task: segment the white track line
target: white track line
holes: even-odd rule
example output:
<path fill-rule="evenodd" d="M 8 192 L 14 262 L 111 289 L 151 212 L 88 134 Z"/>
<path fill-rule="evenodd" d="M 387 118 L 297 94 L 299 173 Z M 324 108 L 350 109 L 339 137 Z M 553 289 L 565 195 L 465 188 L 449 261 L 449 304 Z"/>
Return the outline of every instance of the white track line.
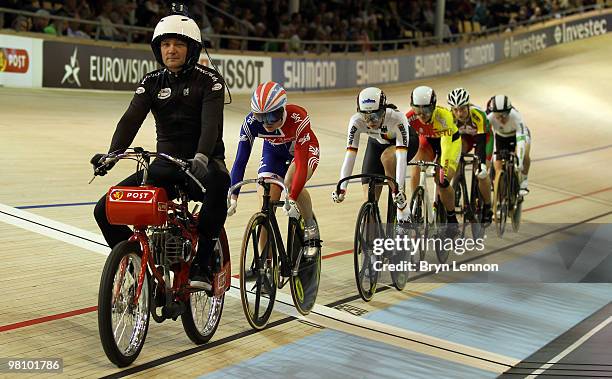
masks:
<path fill-rule="evenodd" d="M 23 229 L 43 235 L 75 246 L 107 256 L 110 252 L 110 249 L 101 235 L 97 234 L 59 222 L 25 211 L 2 204 L 0 204 L 0 221 L 19 227 Z"/>
<path fill-rule="evenodd" d="M 520 360 L 512 358 L 415 332 L 355 316 L 326 306 L 316 305 L 311 313 L 307 316 L 302 316 L 295 310 L 291 296 L 278 291 L 275 306 L 275 310 L 290 316 L 331 329 L 376 341 L 454 362 L 497 373 L 501 373 L 520 362 Z M 108 255 L 110 251 L 101 235 L 90 232 L 15 208 L 0 203 L 0 221 L 97 253 Z M 240 298 L 239 288 L 240 284 L 238 279 L 232 277 L 232 288 L 228 293 L 233 297 Z"/>
<path fill-rule="evenodd" d="M 533 379 L 542 374 L 548 369 L 550 368 L 585 342 L 591 337 L 612 322 L 612 316 L 610 316 L 575 342 L 549 361 L 547 364 L 542 365 L 539 369 L 535 370 L 532 374 L 526 377 L 525 379 Z"/>

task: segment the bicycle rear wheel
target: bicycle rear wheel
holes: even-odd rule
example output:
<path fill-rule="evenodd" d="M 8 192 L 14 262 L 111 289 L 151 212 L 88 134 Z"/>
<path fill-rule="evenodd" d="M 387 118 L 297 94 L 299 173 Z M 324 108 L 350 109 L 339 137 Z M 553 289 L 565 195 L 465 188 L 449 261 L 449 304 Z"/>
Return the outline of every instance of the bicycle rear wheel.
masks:
<path fill-rule="evenodd" d="M 320 279 L 321 259 L 321 255 L 320 251 L 310 258 L 304 258 L 302 254 L 304 250 L 304 220 L 300 217 L 299 221 L 291 217 L 289 222 L 288 245 L 288 250 L 292 266 L 292 274 L 290 277 L 290 288 L 294 304 L 299 313 L 306 315 L 311 311 L 315 304 L 318 292 Z"/>
<path fill-rule="evenodd" d="M 203 344 L 209 341 L 215 333 L 220 322 L 223 309 L 225 293 L 220 296 L 211 296 L 205 291 L 190 292 L 188 300 L 185 305 L 187 310 L 182 314 L 181 319 L 184 329 L 188 337 L 196 344 Z M 222 236 L 216 245 L 214 254 L 218 254 L 224 257 L 224 252 L 229 250 L 226 237 Z"/>
<path fill-rule="evenodd" d="M 138 356 L 145 342 L 149 324 L 149 313 L 151 298 L 149 289 L 150 279 L 147 271 L 142 273 L 140 244 L 136 242 L 122 241 L 114 247 L 106 261 L 101 278 L 98 299 L 98 329 L 103 348 L 109 360 L 119 367 L 124 367 L 132 363 Z M 144 274 L 140 296 L 137 303 L 133 302 L 137 291 L 139 276 Z"/>
<path fill-rule="evenodd" d="M 241 299 L 244 313 L 251 327 L 258 330 L 265 328 L 272 313 L 277 289 L 279 272 L 277 264 L 277 252 L 272 229 L 267 216 L 260 212 L 253 215 L 247 225 L 242 242 L 240 264 L 240 287 Z"/>
<path fill-rule="evenodd" d="M 355 231 L 354 244 L 354 271 L 358 291 L 362 299 L 367 302 L 371 300 L 376 290 L 378 276 L 378 272 L 374 270 L 374 263 L 381 258 L 373 253 L 373 240 L 377 237 L 375 231 L 376 225 L 375 204 L 367 202 L 362 205 L 359 212 Z"/>

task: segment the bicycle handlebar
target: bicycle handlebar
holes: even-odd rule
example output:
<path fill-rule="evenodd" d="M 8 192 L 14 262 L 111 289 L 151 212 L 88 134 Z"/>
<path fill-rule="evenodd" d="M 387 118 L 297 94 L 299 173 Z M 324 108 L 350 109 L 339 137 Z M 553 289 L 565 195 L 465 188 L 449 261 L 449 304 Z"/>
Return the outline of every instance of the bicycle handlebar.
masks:
<path fill-rule="evenodd" d="M 128 151 L 118 154 L 110 153 L 105 156 L 100 166 L 94 170 L 94 178 L 102 172 L 102 168 L 117 162 L 122 159 L 144 159 L 148 164 L 148 157 L 155 157 L 164 159 L 175 164 L 201 188 L 203 194 L 207 192 L 203 185 L 190 171 L 191 163 L 178 158 L 176 158 L 164 153 L 152 152 L 147 151 L 139 147 L 132 148 L 133 151 Z"/>
<path fill-rule="evenodd" d="M 258 184 L 263 185 L 264 183 L 275 184 L 281 187 L 285 200 L 286 205 L 289 197 L 288 190 L 284 182 L 275 178 L 267 177 L 259 177 L 261 178 L 249 179 L 243 180 L 235 184 L 229 188 L 227 197 L 227 201 L 228 207 L 231 205 L 230 201 L 232 195 L 234 191 L 245 185 L 257 183 Z"/>
<path fill-rule="evenodd" d="M 419 160 L 421 161 L 411 162 L 407 163 L 408 166 L 417 166 L 421 168 L 432 167 L 437 167 L 441 169 L 443 168 L 443 166 L 436 162 L 425 161 Z"/>
<path fill-rule="evenodd" d="M 339 193 L 341 190 L 341 184 L 346 181 L 352 180 L 353 179 L 364 178 L 364 177 L 372 179 L 377 179 L 386 180 L 386 182 L 391 188 L 393 193 L 397 193 L 399 189 L 399 186 L 395 179 L 385 175 L 375 174 L 355 174 L 357 175 L 352 175 L 341 179 L 337 184 L 336 192 Z"/>

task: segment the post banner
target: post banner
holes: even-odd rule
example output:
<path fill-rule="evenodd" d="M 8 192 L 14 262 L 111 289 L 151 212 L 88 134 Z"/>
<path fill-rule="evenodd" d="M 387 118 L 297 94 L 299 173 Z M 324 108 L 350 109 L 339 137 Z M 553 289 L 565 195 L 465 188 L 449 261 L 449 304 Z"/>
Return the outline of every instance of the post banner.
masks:
<path fill-rule="evenodd" d="M 42 83 L 42 53 L 42 40 L 8 35 L 0 34 L 0 86 L 15 87 L 41 87 Z"/>

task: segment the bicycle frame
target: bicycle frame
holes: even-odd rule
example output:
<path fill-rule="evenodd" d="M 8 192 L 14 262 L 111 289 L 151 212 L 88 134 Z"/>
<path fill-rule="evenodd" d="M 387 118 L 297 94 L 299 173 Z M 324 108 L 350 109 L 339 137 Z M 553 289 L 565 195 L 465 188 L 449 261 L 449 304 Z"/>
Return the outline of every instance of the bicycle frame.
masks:
<path fill-rule="evenodd" d="M 438 193 L 438 182 L 434 180 L 434 190 L 432 195 L 429 195 L 426 178 L 435 176 L 435 167 L 441 168 L 439 164 L 434 162 L 420 161 L 412 163 L 408 163 L 408 165 L 416 166 L 419 168 L 420 172 L 419 184 L 417 188 L 422 186 L 424 193 L 424 198 L 426 202 L 426 208 L 432 211 L 427 213 L 427 218 L 426 222 L 431 225 L 436 223 L 436 214 L 437 210 L 433 206 L 433 204 L 436 200 Z M 434 172 L 430 173 L 427 172 L 428 167 L 434 167 Z M 414 214 L 415 209 L 411 209 L 411 214 Z"/>
<path fill-rule="evenodd" d="M 275 213 L 276 208 L 284 206 L 288 198 L 288 190 L 284 183 L 280 180 L 268 177 L 261 177 L 256 179 L 248 179 L 237 183 L 230 188 L 228 192 L 228 204 L 233 192 L 237 189 L 247 184 L 252 184 L 256 183 L 264 188 L 263 200 L 261 210 L 266 216 L 271 228 L 281 261 L 281 268 L 284 270 L 281 273 L 283 277 L 288 277 L 292 274 L 297 274 L 299 266 L 294 267 L 292 271 L 288 271 L 292 265 L 289 261 L 289 257 L 287 251 L 290 251 L 289 241 L 287 241 L 287 246 L 285 247 Z M 285 200 L 272 200 L 270 196 L 270 184 L 278 185 L 282 190 Z M 279 288 L 283 287 L 285 283 L 279 286 Z M 301 257 L 298 257 L 297 262 L 299 262 Z"/>

